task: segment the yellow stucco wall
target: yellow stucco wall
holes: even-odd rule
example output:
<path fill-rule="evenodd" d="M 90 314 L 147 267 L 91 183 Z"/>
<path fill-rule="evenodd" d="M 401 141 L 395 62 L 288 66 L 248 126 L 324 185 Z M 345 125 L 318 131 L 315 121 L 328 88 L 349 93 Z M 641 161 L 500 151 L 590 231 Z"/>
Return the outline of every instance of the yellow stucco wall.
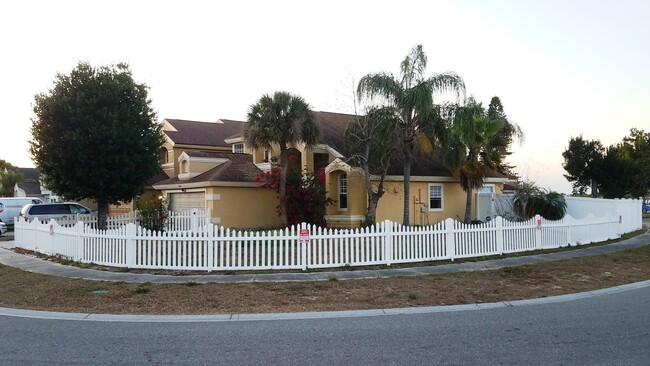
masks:
<path fill-rule="evenodd" d="M 204 162 L 192 161 L 194 162 L 190 162 L 189 167 L 190 173 L 194 173 L 199 174 L 203 173 L 217 166 L 217 163 L 213 162 Z"/>
<path fill-rule="evenodd" d="M 278 203 L 277 197 L 277 193 L 272 190 L 266 189 L 257 190 L 252 187 L 209 187 L 206 191 L 206 204 L 211 210 L 211 214 L 213 218 L 219 218 L 220 222 L 217 225 L 234 228 L 253 228 L 280 227 L 281 223 L 280 219 L 276 212 L 276 207 Z"/>
<path fill-rule="evenodd" d="M 422 214 L 420 208 L 424 204 L 429 204 L 429 182 L 411 182 L 409 215 L 411 225 L 433 224 L 450 217 L 456 219 L 464 217 L 466 198 L 466 194 L 462 189 L 459 183 L 455 182 L 435 183 L 436 184 L 441 184 L 443 188 L 443 204 L 442 211 L 436 210 L 427 210 Z M 385 195 L 380 199 L 377 211 L 377 221 L 391 220 L 402 224 L 404 208 L 403 182 L 399 181 L 385 182 Z"/>

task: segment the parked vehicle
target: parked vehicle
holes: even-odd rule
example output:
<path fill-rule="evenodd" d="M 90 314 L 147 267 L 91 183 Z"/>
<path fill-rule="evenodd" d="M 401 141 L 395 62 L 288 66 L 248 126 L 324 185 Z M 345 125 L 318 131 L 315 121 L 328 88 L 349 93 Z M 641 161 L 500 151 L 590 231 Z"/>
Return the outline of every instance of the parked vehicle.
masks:
<path fill-rule="evenodd" d="M 9 226 L 13 226 L 14 219 L 20 215 L 21 210 L 25 205 L 30 204 L 42 204 L 43 202 L 40 198 L 32 197 L 4 197 L 0 199 L 0 222 L 4 223 Z"/>
<path fill-rule="evenodd" d="M 80 204 L 72 202 L 67 202 L 65 203 L 54 203 L 34 204 L 30 204 L 23 207 L 20 213 L 21 220 L 30 221 L 36 217 L 41 221 L 49 221 L 50 219 L 61 220 L 72 220 L 76 218 L 80 215 L 87 215 L 96 217 L 97 213 Z"/>
<path fill-rule="evenodd" d="M 7 231 L 7 226 L 4 224 L 6 223 L 0 222 L 0 235 L 4 235 Z"/>

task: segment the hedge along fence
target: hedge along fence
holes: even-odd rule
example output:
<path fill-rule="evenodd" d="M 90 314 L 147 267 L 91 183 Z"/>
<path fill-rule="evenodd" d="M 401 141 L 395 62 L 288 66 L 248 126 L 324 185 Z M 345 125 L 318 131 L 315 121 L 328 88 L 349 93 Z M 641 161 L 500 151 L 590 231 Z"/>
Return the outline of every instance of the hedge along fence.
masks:
<path fill-rule="evenodd" d="M 78 262 L 128 268 L 218 271 L 227 270 L 266 270 L 322 268 L 332 268 L 348 266 L 385 265 L 488 256 L 578 245 L 620 238 L 623 218 L 609 215 L 599 218 L 590 215 L 578 221 L 568 216 L 559 221 L 548 221 L 538 216 L 525 222 L 510 222 L 499 217 L 488 223 L 469 225 L 451 219 L 432 225 L 420 227 L 403 226 L 390 221 L 359 229 L 326 229 L 304 224 L 280 230 L 258 231 L 236 231 L 208 224 L 193 230 L 159 232 L 146 230 L 132 223 L 110 230 L 98 230 L 80 221 L 73 227 L 60 226 L 53 220 L 48 223 L 16 221 L 15 232 L 16 246 L 45 254 L 62 256 Z M 307 239 L 305 230 L 310 230 Z"/>

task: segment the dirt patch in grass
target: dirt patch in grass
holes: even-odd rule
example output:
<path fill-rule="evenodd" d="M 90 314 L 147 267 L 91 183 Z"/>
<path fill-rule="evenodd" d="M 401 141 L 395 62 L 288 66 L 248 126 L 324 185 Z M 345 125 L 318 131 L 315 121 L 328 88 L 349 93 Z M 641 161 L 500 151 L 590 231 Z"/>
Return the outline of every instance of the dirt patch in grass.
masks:
<path fill-rule="evenodd" d="M 178 284 L 136 284 L 89 281 L 61 278 L 25 272 L 11 267 L 0 265 L 0 306 L 55 311 L 126 314 L 208 314 L 288 312 L 344 310 L 459 304 L 504 301 L 550 296 L 591 290 L 650 279 L 650 245 L 644 247 L 611 254 L 494 270 L 413 277 L 340 281 L 333 275 L 328 281 L 316 282 L 279 283 L 200 284 L 193 282 Z"/>

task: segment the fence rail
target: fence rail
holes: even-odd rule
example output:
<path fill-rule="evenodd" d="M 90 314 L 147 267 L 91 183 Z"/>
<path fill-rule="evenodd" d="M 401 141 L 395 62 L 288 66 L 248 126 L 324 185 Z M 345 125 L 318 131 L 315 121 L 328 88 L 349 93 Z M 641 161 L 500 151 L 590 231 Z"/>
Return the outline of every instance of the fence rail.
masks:
<path fill-rule="evenodd" d="M 270 231 L 238 231 L 208 224 L 184 230 L 168 231 L 150 231 L 132 223 L 106 230 L 99 230 L 81 221 L 70 227 L 62 226 L 53 220 L 49 223 L 16 221 L 15 238 L 17 246 L 46 254 L 63 256 L 76 261 L 110 266 L 149 269 L 198 270 L 207 271 L 330 268 L 349 266 L 384 265 L 476 257 L 554 248 L 592 243 L 621 237 L 622 218 L 609 215 L 599 218 L 590 215 L 579 221 L 568 216 L 558 221 L 548 221 L 538 216 L 526 222 L 510 222 L 499 217 L 488 223 L 469 225 L 449 219 L 434 225 L 419 227 L 407 227 L 388 221 L 357 229 L 328 229 L 305 225 Z M 308 229 L 308 240 L 301 230 Z"/>

